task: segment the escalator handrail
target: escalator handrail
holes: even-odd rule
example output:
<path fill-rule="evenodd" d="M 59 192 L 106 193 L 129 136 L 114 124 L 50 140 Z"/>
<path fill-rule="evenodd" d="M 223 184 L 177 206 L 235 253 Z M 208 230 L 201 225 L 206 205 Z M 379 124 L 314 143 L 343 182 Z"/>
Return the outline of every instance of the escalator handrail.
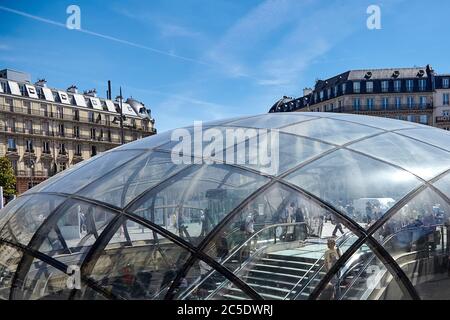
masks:
<path fill-rule="evenodd" d="M 237 253 L 256 237 L 263 232 L 273 228 L 305 225 L 309 227 L 306 222 L 301 222 L 297 223 L 283 223 L 273 224 L 265 227 L 261 229 L 256 232 L 239 246 L 229 253 L 228 257 L 219 262 L 223 264 L 227 262 Z M 215 271 L 213 268 L 210 272 L 208 272 L 204 278 L 197 280 L 200 282 L 191 284 L 191 289 L 187 289 L 187 294 L 183 294 L 183 298 L 189 295 L 210 277 Z M 233 273 L 237 272 L 242 270 L 242 264 L 238 269 L 234 270 Z M 250 258 L 246 260 L 250 260 Z"/>
<path fill-rule="evenodd" d="M 295 295 L 294 299 L 297 299 L 310 284 L 315 278 L 322 270 L 324 266 L 325 265 L 323 265 L 319 267 L 309 279 L 308 281 L 300 291 Z M 336 241 L 336 246 L 339 247 L 343 245 L 353 234 L 351 232 L 347 232 L 340 236 Z M 285 299 L 289 296 L 292 291 L 298 286 L 301 281 L 307 274 L 307 272 L 297 283 L 285 297 Z M 321 257 L 317 259 L 314 265 L 308 271 L 309 274 L 309 271 L 316 265 L 322 260 L 323 260 L 325 256 L 325 252 Z"/>
<path fill-rule="evenodd" d="M 387 237 L 383 241 L 381 245 L 384 247 L 387 243 L 396 237 L 397 235 L 406 231 L 414 231 L 418 229 L 425 229 L 441 227 L 445 227 L 445 224 L 436 224 L 434 225 L 422 225 L 414 227 L 409 227 L 407 226 L 402 228 L 391 234 Z M 340 295 L 339 300 L 342 300 L 343 298 L 356 282 L 360 277 L 362 273 L 366 270 L 373 260 L 375 259 L 376 255 L 372 255 L 372 257 L 368 260 L 364 266 L 353 279 L 351 283 L 346 289 L 344 293 Z M 347 274 L 353 270 L 359 265 L 355 264 L 354 266 L 347 270 L 344 274 L 339 277 L 342 278 Z"/>

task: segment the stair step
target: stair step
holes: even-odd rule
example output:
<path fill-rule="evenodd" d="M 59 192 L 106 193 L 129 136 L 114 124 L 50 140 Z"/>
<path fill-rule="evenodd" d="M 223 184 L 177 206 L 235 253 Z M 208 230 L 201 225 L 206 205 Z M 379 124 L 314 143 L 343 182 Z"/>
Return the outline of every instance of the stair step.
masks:
<path fill-rule="evenodd" d="M 258 261 L 263 262 L 272 265 L 278 265 L 282 264 L 289 267 L 293 267 L 298 266 L 304 268 L 311 269 L 309 268 L 314 267 L 316 261 L 313 262 L 313 263 L 297 261 L 286 260 L 278 259 L 267 258 L 263 258 Z"/>

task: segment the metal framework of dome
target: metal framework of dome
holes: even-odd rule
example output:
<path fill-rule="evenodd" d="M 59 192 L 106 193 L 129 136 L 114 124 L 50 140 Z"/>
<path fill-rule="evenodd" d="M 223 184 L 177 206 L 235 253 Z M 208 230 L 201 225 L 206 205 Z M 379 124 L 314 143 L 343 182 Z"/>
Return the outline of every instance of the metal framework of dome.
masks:
<path fill-rule="evenodd" d="M 279 133 L 279 169 L 275 175 L 252 165 L 224 163 L 174 164 L 171 158 L 173 143 L 170 132 L 139 140 L 104 153 L 73 167 L 35 187 L 6 206 L 0 213 L 0 299 L 352 299 L 450 299 L 449 273 L 450 155 L 450 134 L 442 130 L 403 121 L 358 115 L 318 113 L 273 113 L 206 123 L 202 129 L 251 128 L 277 129 Z M 342 255 L 330 264 L 330 238 L 335 241 Z"/>

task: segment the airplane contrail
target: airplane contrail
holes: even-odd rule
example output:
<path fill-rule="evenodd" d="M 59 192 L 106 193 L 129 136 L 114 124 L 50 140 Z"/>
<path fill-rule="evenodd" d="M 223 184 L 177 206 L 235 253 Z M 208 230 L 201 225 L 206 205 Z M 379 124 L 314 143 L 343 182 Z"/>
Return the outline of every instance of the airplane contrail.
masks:
<path fill-rule="evenodd" d="M 68 29 L 78 31 L 90 35 L 113 41 L 119 43 L 142 49 L 155 53 L 182 60 L 198 64 L 207 65 L 211 65 L 206 62 L 183 56 L 151 47 L 143 45 L 122 39 L 99 33 L 84 29 Z M 49 24 L 67 29 L 66 25 L 62 23 L 45 18 L 30 14 L 25 12 L 2 6 L 0 6 L 0 10 L 12 13 L 35 20 Z"/>

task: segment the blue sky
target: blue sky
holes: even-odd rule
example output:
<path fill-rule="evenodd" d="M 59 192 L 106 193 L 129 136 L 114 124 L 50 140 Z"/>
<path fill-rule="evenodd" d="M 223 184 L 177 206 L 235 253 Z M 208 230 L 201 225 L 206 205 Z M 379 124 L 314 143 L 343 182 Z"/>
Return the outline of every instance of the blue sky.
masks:
<path fill-rule="evenodd" d="M 31 72 L 33 81 L 39 78 L 46 78 L 50 87 L 65 88 L 75 83 L 81 90 L 96 88 L 101 96 L 105 96 L 107 80 L 111 79 L 115 95 L 120 84 L 125 96 L 133 96 L 150 107 L 159 131 L 192 124 L 194 120 L 208 120 L 267 112 L 271 105 L 283 95 L 300 96 L 304 87 L 312 86 L 317 78 L 325 78 L 350 69 L 385 67 L 405 67 L 430 64 L 440 73 L 450 73 L 450 60 L 447 54 L 450 50 L 448 14 L 450 10 L 450 1 L 444 0 L 415 1 L 401 0 L 272 0 L 260 1 L 216 0 L 86 1 L 50 1 L 0 0 L 0 68 L 6 67 Z M 67 17 L 66 8 L 73 3 L 81 8 L 81 27 L 85 32 L 70 30 L 64 27 Z M 368 30 L 366 8 L 373 3 L 381 7 L 382 30 Z M 15 14 L 5 8 L 16 10 Z"/>

